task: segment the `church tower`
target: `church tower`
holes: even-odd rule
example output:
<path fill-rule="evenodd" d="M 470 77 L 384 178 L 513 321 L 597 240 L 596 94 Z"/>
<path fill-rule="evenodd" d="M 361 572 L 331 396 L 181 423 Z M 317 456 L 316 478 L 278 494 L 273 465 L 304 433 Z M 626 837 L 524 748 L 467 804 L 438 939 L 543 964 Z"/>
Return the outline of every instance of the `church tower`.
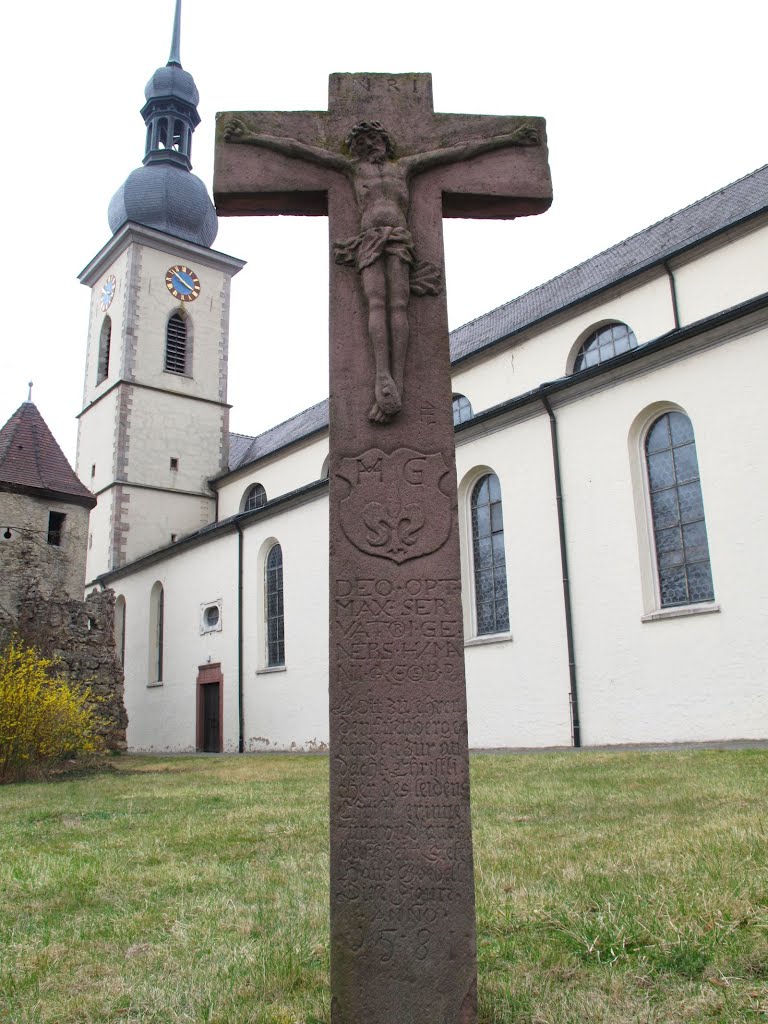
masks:
<path fill-rule="evenodd" d="M 216 501 L 207 481 L 227 468 L 228 455 L 227 359 L 230 282 L 245 263 L 210 248 L 217 234 L 217 215 L 204 183 L 191 172 L 191 137 L 200 120 L 197 107 L 200 98 L 192 76 L 182 68 L 180 58 L 180 0 L 176 0 L 171 50 L 167 65 L 156 70 L 147 84 L 142 114 L 147 128 L 144 164 L 132 172 L 110 201 L 108 215 L 112 237 L 78 277 L 92 291 L 83 404 L 79 419 L 77 473 L 99 501 L 91 514 L 86 581 L 213 522 Z"/>

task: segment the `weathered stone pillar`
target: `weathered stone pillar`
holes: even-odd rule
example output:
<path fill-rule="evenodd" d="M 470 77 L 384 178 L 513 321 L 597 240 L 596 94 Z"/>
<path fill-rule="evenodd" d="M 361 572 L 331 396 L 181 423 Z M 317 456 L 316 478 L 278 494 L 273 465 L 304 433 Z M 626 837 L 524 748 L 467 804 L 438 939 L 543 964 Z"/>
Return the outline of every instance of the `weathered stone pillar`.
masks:
<path fill-rule="evenodd" d="M 331 975 L 333 1024 L 472 1024 L 476 1016 L 475 926 L 459 545 L 447 316 L 443 283 L 442 216 L 512 217 L 541 212 L 552 202 L 542 119 L 434 114 L 429 75 L 331 75 L 329 112 L 220 114 L 214 194 L 219 214 L 329 213 L 332 245 L 330 324 L 331 421 L 330 474 Z M 300 295 L 301 260 L 291 268 Z"/>

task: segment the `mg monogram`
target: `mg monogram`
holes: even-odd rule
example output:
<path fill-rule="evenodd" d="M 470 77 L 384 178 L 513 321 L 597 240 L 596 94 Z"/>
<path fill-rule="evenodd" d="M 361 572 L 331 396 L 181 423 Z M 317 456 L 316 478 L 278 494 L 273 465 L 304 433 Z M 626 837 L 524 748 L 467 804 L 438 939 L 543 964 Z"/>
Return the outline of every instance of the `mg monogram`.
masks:
<path fill-rule="evenodd" d="M 390 559 L 398 564 L 436 551 L 448 540 L 451 520 L 450 498 L 440 488 L 440 482 L 449 471 L 442 454 L 426 455 L 411 449 L 401 448 L 389 455 L 378 449 L 372 449 L 355 458 L 343 458 L 338 476 L 350 484 L 350 492 L 340 503 L 342 528 L 349 541 L 364 553 Z"/>

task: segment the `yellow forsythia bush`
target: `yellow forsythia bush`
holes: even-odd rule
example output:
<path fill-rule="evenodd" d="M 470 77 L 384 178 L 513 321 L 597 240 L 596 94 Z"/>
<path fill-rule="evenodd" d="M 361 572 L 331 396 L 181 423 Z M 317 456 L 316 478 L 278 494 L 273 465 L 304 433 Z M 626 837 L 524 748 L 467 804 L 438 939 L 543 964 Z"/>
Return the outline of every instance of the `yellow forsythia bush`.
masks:
<path fill-rule="evenodd" d="M 103 748 L 102 739 L 97 735 L 98 719 L 93 708 L 93 698 L 87 689 L 74 688 L 69 682 L 55 675 L 56 663 L 14 639 L 0 654 L 0 782 L 17 781 L 35 771 L 61 759 L 95 752 Z"/>

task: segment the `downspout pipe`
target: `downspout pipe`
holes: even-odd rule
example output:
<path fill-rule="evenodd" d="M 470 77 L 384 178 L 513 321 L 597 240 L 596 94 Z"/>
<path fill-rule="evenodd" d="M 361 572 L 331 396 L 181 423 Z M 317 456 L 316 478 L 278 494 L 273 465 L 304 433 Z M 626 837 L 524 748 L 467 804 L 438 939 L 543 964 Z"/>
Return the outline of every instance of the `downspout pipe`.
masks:
<path fill-rule="evenodd" d="M 244 538 L 242 526 L 236 519 L 234 522 L 238 535 L 237 586 L 238 590 L 237 603 L 237 669 L 238 703 L 239 736 L 238 749 L 239 753 L 244 753 L 244 711 L 243 678 L 243 560 Z"/>
<path fill-rule="evenodd" d="M 550 401 L 546 395 L 540 395 L 541 399 L 550 421 L 550 427 L 556 497 L 563 589 L 569 675 L 569 695 L 572 745 L 576 748 L 581 747 L 577 676 L 574 647 L 572 608 L 567 554 L 564 510 L 561 479 L 557 422 Z"/>
<path fill-rule="evenodd" d="M 670 291 L 675 330 L 680 330 L 680 325 L 679 308 L 678 301 L 676 283 L 669 261 L 665 261 L 663 265 L 669 279 Z"/>

